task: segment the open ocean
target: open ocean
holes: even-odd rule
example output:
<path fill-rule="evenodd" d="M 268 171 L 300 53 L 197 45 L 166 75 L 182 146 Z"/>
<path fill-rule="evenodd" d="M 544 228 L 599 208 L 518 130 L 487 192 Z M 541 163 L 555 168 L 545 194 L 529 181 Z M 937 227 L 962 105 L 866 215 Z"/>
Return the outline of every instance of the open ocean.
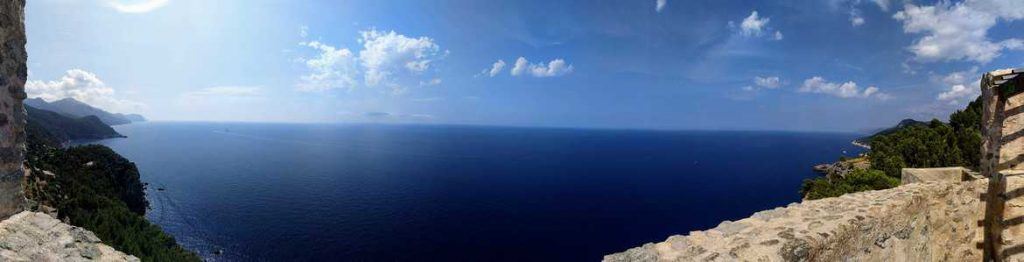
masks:
<path fill-rule="evenodd" d="M 350 261 L 437 260 L 460 261 L 596 261 L 602 256 L 690 231 L 711 228 L 723 220 L 738 220 L 758 211 L 799 201 L 800 181 L 816 176 L 811 165 L 835 160 L 844 153 L 852 157 L 863 150 L 850 144 L 857 134 L 825 133 L 711 131 L 652 131 L 460 126 L 305 124 L 179 123 L 154 122 L 115 126 L 126 138 L 92 142 L 107 145 L 139 166 L 152 208 L 146 216 L 207 260 L 219 261 Z"/>

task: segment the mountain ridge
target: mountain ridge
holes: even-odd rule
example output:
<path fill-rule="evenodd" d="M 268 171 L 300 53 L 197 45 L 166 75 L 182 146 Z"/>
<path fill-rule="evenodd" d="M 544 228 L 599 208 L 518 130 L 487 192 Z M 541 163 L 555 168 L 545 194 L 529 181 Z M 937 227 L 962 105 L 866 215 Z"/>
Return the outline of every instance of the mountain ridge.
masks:
<path fill-rule="evenodd" d="M 29 105 L 24 105 L 28 116 L 26 128 L 28 135 L 51 146 L 59 147 L 68 143 L 72 140 L 85 139 L 103 139 L 108 138 L 125 137 L 106 124 L 99 117 L 91 115 L 78 118 L 74 118 L 55 112 L 36 108 Z"/>
<path fill-rule="evenodd" d="M 89 116 L 96 116 L 104 123 L 111 126 L 115 125 L 128 124 L 134 122 L 142 122 L 147 120 L 139 114 L 132 114 L 112 113 L 95 107 L 72 98 L 66 98 L 50 102 L 40 98 L 30 98 L 24 100 L 24 104 L 40 109 L 55 112 L 73 118 L 79 118 Z"/>

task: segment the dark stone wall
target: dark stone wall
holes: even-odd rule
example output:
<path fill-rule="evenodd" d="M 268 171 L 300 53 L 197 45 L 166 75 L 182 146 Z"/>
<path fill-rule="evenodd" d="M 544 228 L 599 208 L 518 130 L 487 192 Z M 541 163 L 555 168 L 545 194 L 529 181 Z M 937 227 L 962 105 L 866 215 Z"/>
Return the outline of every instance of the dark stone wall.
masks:
<path fill-rule="evenodd" d="M 24 86 L 27 79 L 27 68 L 26 39 L 24 23 L 24 0 L 2 0 L 0 4 L 0 218 L 6 218 L 22 210 L 25 202 L 23 195 L 22 182 L 25 170 L 23 168 L 26 135 L 25 131 L 26 113 L 22 102 L 26 97 Z"/>

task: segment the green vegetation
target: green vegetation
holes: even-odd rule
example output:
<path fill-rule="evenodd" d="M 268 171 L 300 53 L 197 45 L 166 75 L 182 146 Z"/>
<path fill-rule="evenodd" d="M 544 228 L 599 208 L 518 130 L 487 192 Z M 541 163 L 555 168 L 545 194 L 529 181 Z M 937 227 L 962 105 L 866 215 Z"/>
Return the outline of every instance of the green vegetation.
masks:
<path fill-rule="evenodd" d="M 949 124 L 943 123 L 937 120 L 932 120 L 927 127 L 915 126 L 901 129 L 893 133 L 876 137 L 871 142 L 871 151 L 868 156 L 872 163 L 872 168 L 884 171 L 888 176 L 899 177 L 901 168 L 909 167 L 918 168 L 960 166 L 975 168 L 979 165 L 981 141 L 981 102 L 979 98 L 968 105 L 966 109 L 957 111 L 951 115 Z"/>
<path fill-rule="evenodd" d="M 59 219 L 92 231 L 105 243 L 121 251 L 138 257 L 144 261 L 200 261 L 195 254 L 178 246 L 173 238 L 145 219 L 144 215 L 148 207 L 143 185 L 135 164 L 120 156 L 108 147 L 97 145 L 80 146 L 64 149 L 51 146 L 45 141 L 38 140 L 39 136 L 29 136 L 27 161 L 32 173 L 26 179 L 26 196 L 38 204 L 57 208 Z"/>
<path fill-rule="evenodd" d="M 950 115 L 948 124 L 935 119 L 927 123 L 904 120 L 894 129 L 887 129 L 870 137 L 871 150 L 867 156 L 871 164 L 870 169 L 859 169 L 844 176 L 831 176 L 805 180 L 800 192 L 807 199 L 815 199 L 838 196 L 848 193 L 889 188 L 898 186 L 902 168 L 920 168 L 962 166 L 970 168 L 977 168 L 980 160 L 981 134 L 981 99 L 979 98 L 972 102 L 963 110 L 959 110 Z"/>
<path fill-rule="evenodd" d="M 37 141 L 55 147 L 74 139 L 100 139 L 118 137 L 123 137 L 109 126 L 105 124 L 98 118 L 94 116 L 88 116 L 77 118 L 69 117 L 55 112 L 39 109 L 26 105 L 25 107 L 28 114 L 28 122 L 26 127 L 28 135 Z"/>
<path fill-rule="evenodd" d="M 876 170 L 858 169 L 843 177 L 837 177 L 830 180 L 824 177 L 805 180 L 800 191 L 803 196 L 807 199 L 816 199 L 840 196 L 847 193 L 891 188 L 900 185 L 900 180 L 886 175 L 884 172 Z"/>

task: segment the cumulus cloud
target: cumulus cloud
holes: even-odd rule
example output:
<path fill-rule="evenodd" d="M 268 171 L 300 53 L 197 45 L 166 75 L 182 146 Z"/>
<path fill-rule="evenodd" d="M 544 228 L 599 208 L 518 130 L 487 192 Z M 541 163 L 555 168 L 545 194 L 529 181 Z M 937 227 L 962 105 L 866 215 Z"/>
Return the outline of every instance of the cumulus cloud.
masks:
<path fill-rule="evenodd" d="M 953 72 L 938 79 L 939 83 L 949 87 L 936 96 L 936 101 L 945 102 L 951 105 L 957 105 L 964 104 L 971 101 L 975 98 L 980 95 L 980 78 L 978 74 L 978 68 L 976 67 L 968 70 Z"/>
<path fill-rule="evenodd" d="M 865 23 L 865 19 L 863 17 L 857 16 L 852 16 L 850 20 L 851 21 L 851 25 L 856 27 L 864 24 Z"/>
<path fill-rule="evenodd" d="M 33 80 L 26 82 L 25 86 L 26 92 L 30 97 L 39 98 L 49 101 L 53 101 L 66 98 L 71 98 L 108 111 L 117 112 L 134 112 L 146 107 L 141 103 L 117 98 L 114 89 L 108 86 L 93 73 L 80 69 L 72 69 L 67 71 L 59 80 L 47 81 Z"/>
<path fill-rule="evenodd" d="M 519 57 L 516 61 L 513 68 L 509 71 L 512 76 L 518 76 L 523 74 L 523 72 L 526 72 L 528 66 L 528 61 L 523 57 Z"/>
<path fill-rule="evenodd" d="M 760 17 L 759 13 L 755 10 L 748 16 L 739 23 L 739 25 L 732 21 L 728 22 L 730 27 L 738 29 L 739 34 L 746 37 L 760 37 L 764 36 L 771 40 L 782 40 L 784 37 L 782 32 L 778 30 L 772 31 L 769 25 L 770 18 L 766 17 Z"/>
<path fill-rule="evenodd" d="M 866 22 L 864 18 L 861 16 L 861 12 L 859 9 L 855 8 L 851 8 L 850 15 L 850 21 L 852 26 L 856 27 L 862 25 Z"/>
<path fill-rule="evenodd" d="M 989 29 L 996 25 L 999 20 L 1012 21 L 1024 19 L 1024 6 L 1017 1 L 1005 0 L 968 0 L 954 3 L 942 1 L 930 6 L 906 4 L 904 10 L 896 13 L 893 18 L 903 22 L 903 30 L 907 33 L 924 35 L 907 48 L 915 55 L 916 60 L 925 62 L 959 60 L 986 63 L 1001 55 L 1004 50 L 1018 50 L 1024 48 L 1024 41 L 1016 38 L 1010 38 L 999 41 L 992 41 L 987 34 Z"/>
<path fill-rule="evenodd" d="M 740 27 L 741 33 L 745 36 L 758 36 L 762 35 L 767 26 L 770 21 L 770 18 L 760 18 L 757 11 L 752 11 L 752 13 L 741 22 Z"/>
<path fill-rule="evenodd" d="M 973 90 L 977 88 L 969 88 L 963 85 L 955 85 L 950 87 L 947 91 L 940 93 L 937 97 L 938 100 L 943 101 L 954 101 L 957 99 L 970 96 L 976 96 L 978 92 Z"/>
<path fill-rule="evenodd" d="M 170 0 L 146 0 L 142 1 L 110 0 L 108 2 L 109 5 L 119 12 L 126 13 L 146 13 L 160 8 L 168 4 Z"/>
<path fill-rule="evenodd" d="M 780 77 L 775 76 L 761 77 L 759 76 L 754 78 L 754 82 L 756 86 L 770 89 L 774 89 L 780 87 L 782 83 Z"/>
<path fill-rule="evenodd" d="M 760 75 L 753 78 L 753 85 L 748 85 L 741 87 L 739 91 L 732 90 L 727 92 L 727 97 L 734 100 L 751 100 L 757 97 L 762 89 L 776 89 L 782 86 L 783 83 L 780 77 L 774 76 L 761 77 Z"/>
<path fill-rule="evenodd" d="M 525 57 L 519 57 L 516 61 L 510 73 L 512 76 L 519 76 L 527 73 L 531 76 L 536 77 L 550 77 L 561 76 L 572 72 L 574 69 L 572 65 L 568 64 L 562 59 L 555 59 L 550 61 L 546 64 L 542 63 L 536 64 L 530 64 Z"/>
<path fill-rule="evenodd" d="M 667 4 L 667 0 L 656 0 L 656 12 L 661 12 L 666 5 Z"/>
<path fill-rule="evenodd" d="M 308 91 L 323 91 L 332 89 L 343 88 L 352 89 L 356 84 L 356 78 L 359 72 L 357 66 L 357 60 L 351 51 L 345 48 L 337 48 L 317 41 L 313 41 L 300 44 L 314 49 L 318 51 L 318 55 L 311 59 L 305 59 L 304 64 L 310 72 L 300 77 L 300 81 L 297 86 L 299 90 Z"/>
<path fill-rule="evenodd" d="M 870 86 L 862 90 L 857 83 L 850 81 L 843 83 L 838 83 L 830 82 L 820 76 L 816 76 L 805 80 L 798 92 L 811 93 L 817 93 L 830 95 L 842 98 L 866 98 L 874 96 L 879 99 L 885 100 L 891 97 L 888 94 L 880 93 L 878 87 Z"/>
<path fill-rule="evenodd" d="M 237 98 L 258 97 L 262 95 L 262 88 L 254 86 L 215 86 L 185 93 L 184 96 L 192 98 L 205 98 L 209 97 L 214 98 Z"/>
<path fill-rule="evenodd" d="M 298 59 L 305 64 L 308 72 L 300 77 L 298 89 L 306 91 L 321 91 L 344 88 L 351 89 L 357 86 L 361 77 L 364 85 L 370 87 L 383 85 L 391 88 L 394 94 L 403 93 L 403 84 L 415 85 L 419 77 L 431 68 L 431 64 L 445 56 L 431 38 L 425 37 L 412 38 L 392 31 L 369 30 L 360 32 L 359 42 L 362 46 L 357 55 L 347 48 L 339 48 L 317 41 L 303 42 L 299 45 L 311 48 L 317 51 L 316 57 Z M 440 79 L 419 80 L 420 85 L 434 85 L 440 83 Z M 300 34 L 305 31 L 300 29 Z"/>
<path fill-rule="evenodd" d="M 572 72 L 573 66 L 568 64 L 562 59 L 556 59 L 551 61 L 547 65 L 539 64 L 531 65 L 530 68 L 531 75 L 538 77 L 547 77 L 560 76 Z"/>
<path fill-rule="evenodd" d="M 426 71 L 434 60 L 440 58 L 439 46 L 430 38 L 426 37 L 413 38 L 402 35 L 392 31 L 387 32 L 374 30 L 362 31 L 360 41 L 364 47 L 359 53 L 360 61 L 365 70 L 364 80 L 367 86 L 375 86 L 383 82 L 390 82 L 390 78 L 396 74 L 405 73 L 417 74 Z"/>
<path fill-rule="evenodd" d="M 493 77 L 500 73 L 504 68 L 506 66 L 506 62 L 503 60 L 497 60 L 488 71 L 486 68 L 485 71 L 491 77 Z"/>
<path fill-rule="evenodd" d="M 304 26 L 300 26 L 299 31 L 299 35 L 301 38 L 305 38 L 308 37 L 308 30 L 309 30 L 308 26 L 302 25 Z"/>

